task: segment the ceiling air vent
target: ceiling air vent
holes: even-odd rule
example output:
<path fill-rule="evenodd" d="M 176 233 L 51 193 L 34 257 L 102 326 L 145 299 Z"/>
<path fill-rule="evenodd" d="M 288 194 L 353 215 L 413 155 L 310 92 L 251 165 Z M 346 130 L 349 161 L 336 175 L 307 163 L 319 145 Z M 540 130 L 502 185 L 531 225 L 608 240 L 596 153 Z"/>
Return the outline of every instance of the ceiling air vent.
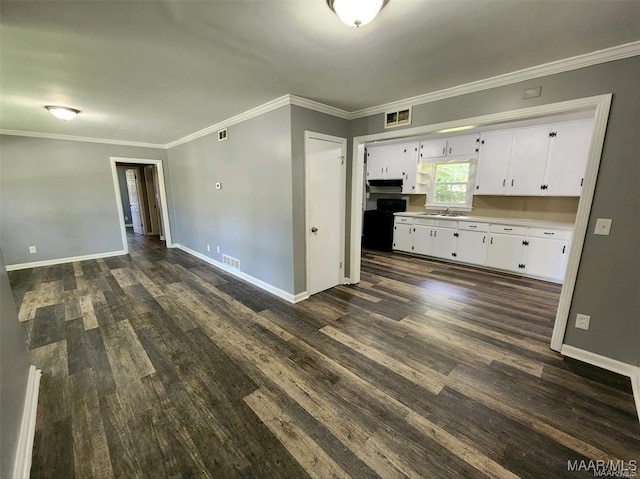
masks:
<path fill-rule="evenodd" d="M 400 110 L 391 112 L 385 112 L 385 128 L 392 128 L 411 124 L 411 107 Z"/>
<path fill-rule="evenodd" d="M 228 139 L 228 130 L 226 127 L 225 129 L 219 130 L 218 133 L 218 141 L 223 141 Z"/>

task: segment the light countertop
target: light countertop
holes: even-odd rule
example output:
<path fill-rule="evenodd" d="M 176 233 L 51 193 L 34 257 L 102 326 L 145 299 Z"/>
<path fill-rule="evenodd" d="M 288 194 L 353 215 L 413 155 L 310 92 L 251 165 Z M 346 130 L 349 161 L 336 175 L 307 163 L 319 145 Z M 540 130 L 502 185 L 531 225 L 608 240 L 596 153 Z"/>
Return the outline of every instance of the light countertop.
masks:
<path fill-rule="evenodd" d="M 457 221 L 465 221 L 485 223 L 513 225 L 537 227 L 547 227 L 573 229 L 575 224 L 570 223 L 537 219 L 508 218 L 500 217 L 474 216 L 442 216 L 430 214 L 422 212 L 399 212 L 393 214 L 396 216 L 431 219 Z"/>

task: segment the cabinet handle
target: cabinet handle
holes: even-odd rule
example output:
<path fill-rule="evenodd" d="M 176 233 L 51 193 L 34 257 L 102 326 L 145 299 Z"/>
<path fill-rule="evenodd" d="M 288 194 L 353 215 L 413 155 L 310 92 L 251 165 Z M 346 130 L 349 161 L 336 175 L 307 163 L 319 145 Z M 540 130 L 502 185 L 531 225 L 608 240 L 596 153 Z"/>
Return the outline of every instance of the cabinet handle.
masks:
<path fill-rule="evenodd" d="M 434 231 L 434 237 L 437 237 L 437 231 Z"/>
<path fill-rule="evenodd" d="M 483 242 L 483 245 L 486 241 L 486 236 L 483 236 L 482 244 Z"/>
<path fill-rule="evenodd" d="M 511 183 L 512 188 L 514 185 L 514 181 L 512 178 Z"/>
<path fill-rule="evenodd" d="M 415 228 L 413 228 L 413 232 L 415 232 Z"/>
<path fill-rule="evenodd" d="M 545 235 L 553 235 L 556 233 L 552 232 L 544 232 Z"/>
<path fill-rule="evenodd" d="M 504 231 L 511 231 L 514 229 L 510 228 L 503 228 Z"/>
<path fill-rule="evenodd" d="M 457 253 L 453 252 L 455 253 L 452 253 L 453 258 L 454 257 L 457 257 Z"/>
<path fill-rule="evenodd" d="M 580 184 L 581 188 L 583 186 L 584 178 L 582 178 Z"/>
<path fill-rule="evenodd" d="M 447 147 L 443 148 L 443 155 L 447 154 L 446 153 L 446 148 Z"/>
<path fill-rule="evenodd" d="M 449 150 L 449 154 L 453 153 L 452 152 L 452 148 L 450 146 Z"/>
<path fill-rule="evenodd" d="M 469 228 L 477 228 L 477 226 L 475 225 L 469 225 Z"/>
<path fill-rule="evenodd" d="M 492 246 L 493 242 L 493 236 L 490 240 L 490 243 Z"/>
<path fill-rule="evenodd" d="M 452 235 L 455 237 L 459 237 L 459 232 L 458 234 L 457 232 Z"/>
<path fill-rule="evenodd" d="M 385 167 L 381 168 L 381 173 L 384 173 L 384 168 Z"/>
<path fill-rule="evenodd" d="M 564 255 L 566 248 L 566 246 L 563 246 L 562 252 Z"/>
<path fill-rule="evenodd" d="M 433 230 L 431 230 L 430 233 L 430 237 L 433 237 Z"/>
<path fill-rule="evenodd" d="M 507 186 L 506 185 L 506 179 L 504 179 L 503 182 L 503 187 Z"/>

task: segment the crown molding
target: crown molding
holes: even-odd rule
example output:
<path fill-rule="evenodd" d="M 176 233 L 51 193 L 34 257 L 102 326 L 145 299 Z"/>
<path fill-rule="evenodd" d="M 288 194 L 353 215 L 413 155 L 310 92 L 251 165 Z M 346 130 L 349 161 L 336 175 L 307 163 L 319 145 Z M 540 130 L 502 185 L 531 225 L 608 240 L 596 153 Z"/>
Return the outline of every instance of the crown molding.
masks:
<path fill-rule="evenodd" d="M 48 133 L 14 130 L 0 129 L 0 135 L 20 136 L 47 139 L 61 140 L 82 142 L 108 144 L 159 149 L 166 149 L 166 145 L 159 144 L 122 140 L 98 138 L 68 135 Z"/>
<path fill-rule="evenodd" d="M 330 115 L 347 120 L 349 120 L 353 117 L 351 113 L 341 109 L 321 103 L 301 97 L 293 95 L 289 95 L 290 99 L 290 104 Z"/>
<path fill-rule="evenodd" d="M 239 114 L 215 124 L 178 139 L 166 144 L 165 148 L 169 149 L 215 132 L 219 130 L 233 125 L 267 113 L 283 106 L 290 105 L 290 95 L 285 95 L 275 99 Z"/>
<path fill-rule="evenodd" d="M 574 70 L 590 66 L 640 55 L 640 41 L 636 41 L 593 52 L 548 63 L 485 79 L 408 98 L 359 110 L 350 112 L 349 119 L 355 119 L 426 103 L 427 103 L 507 85 L 542 77 Z"/>

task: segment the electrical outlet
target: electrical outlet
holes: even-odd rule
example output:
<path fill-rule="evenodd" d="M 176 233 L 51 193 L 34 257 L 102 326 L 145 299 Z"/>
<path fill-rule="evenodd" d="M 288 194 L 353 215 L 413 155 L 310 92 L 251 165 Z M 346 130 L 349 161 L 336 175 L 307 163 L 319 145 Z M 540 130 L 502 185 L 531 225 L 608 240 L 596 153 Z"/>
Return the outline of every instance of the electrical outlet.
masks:
<path fill-rule="evenodd" d="M 28 249 L 30 254 L 32 254 L 37 253 L 36 246 L 29 246 L 29 248 Z"/>
<path fill-rule="evenodd" d="M 577 314 L 576 317 L 575 327 L 579 329 L 588 330 L 589 330 L 590 322 L 590 316 L 582 314 Z"/>
<path fill-rule="evenodd" d="M 220 251 L 220 246 L 215 247 L 217 248 L 217 252 L 219 255 Z"/>
<path fill-rule="evenodd" d="M 208 252 L 210 252 L 210 245 L 208 244 L 206 245 L 207 251 Z"/>

